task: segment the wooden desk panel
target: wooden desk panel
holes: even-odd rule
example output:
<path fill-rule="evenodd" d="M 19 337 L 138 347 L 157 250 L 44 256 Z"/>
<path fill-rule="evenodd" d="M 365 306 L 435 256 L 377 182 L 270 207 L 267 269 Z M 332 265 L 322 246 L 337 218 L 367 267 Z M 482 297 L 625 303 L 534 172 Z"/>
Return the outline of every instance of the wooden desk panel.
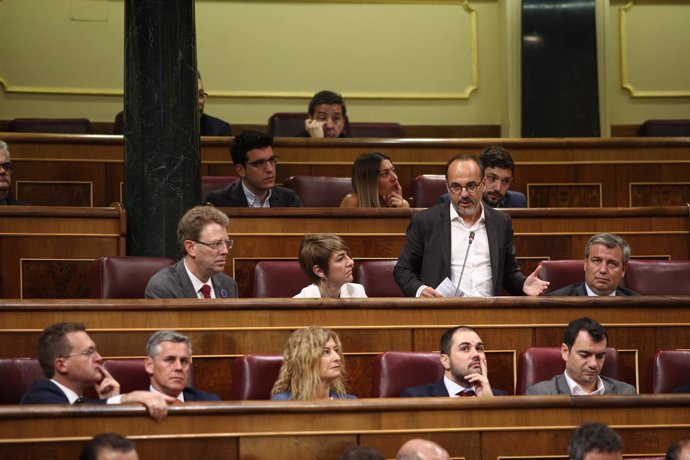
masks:
<path fill-rule="evenodd" d="M 334 458 L 348 445 L 363 444 L 379 449 L 386 458 L 392 458 L 404 441 L 414 437 L 431 439 L 443 445 L 454 459 L 487 460 L 517 456 L 521 458 L 560 457 L 566 454 L 569 436 L 573 429 L 586 421 L 596 420 L 612 426 L 624 440 L 626 454 L 648 455 L 663 452 L 669 443 L 685 436 L 690 424 L 690 395 L 668 396 L 533 397 L 471 398 L 432 398 L 309 402 L 190 403 L 170 408 L 168 420 L 160 424 L 153 423 L 140 406 L 34 406 L 21 408 L 8 406 L 0 407 L 0 456 L 14 459 L 20 451 L 38 459 L 50 445 L 57 458 L 68 458 L 66 452 L 74 452 L 75 442 L 83 442 L 98 433 L 106 431 L 118 432 L 134 440 L 141 458 L 169 457 L 182 459 L 211 458 L 225 459 L 262 458 L 302 459 L 307 458 Z"/>

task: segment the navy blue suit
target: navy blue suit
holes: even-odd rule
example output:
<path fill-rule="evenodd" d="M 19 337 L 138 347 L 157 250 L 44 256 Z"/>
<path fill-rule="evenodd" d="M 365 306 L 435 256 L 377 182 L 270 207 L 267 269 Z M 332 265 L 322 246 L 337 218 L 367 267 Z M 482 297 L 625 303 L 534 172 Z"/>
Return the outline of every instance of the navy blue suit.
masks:
<path fill-rule="evenodd" d="M 41 380 L 33 383 L 31 388 L 23 395 L 20 401 L 20 404 L 69 404 L 69 400 L 62 390 L 50 380 Z M 86 399 L 82 402 L 89 403 L 98 403 L 102 404 L 106 403 L 106 400 L 98 400 Z"/>
<path fill-rule="evenodd" d="M 400 397 L 448 397 L 450 396 L 445 385 L 443 377 L 439 382 L 435 382 L 419 386 L 407 388 L 401 393 Z M 504 391 L 492 388 L 492 393 L 496 396 L 504 396 L 508 394 Z"/>
<path fill-rule="evenodd" d="M 220 119 L 211 116 L 206 114 L 202 114 L 200 118 L 200 135 L 205 136 L 231 136 L 231 126 L 226 122 Z"/>
<path fill-rule="evenodd" d="M 225 188 L 213 191 L 209 194 L 205 201 L 209 202 L 217 207 L 247 207 L 249 206 L 241 181 L 229 185 Z M 280 187 L 273 187 L 271 190 L 271 196 L 269 200 L 270 207 L 301 207 L 302 204 L 297 194 L 291 189 Z"/>
<path fill-rule="evenodd" d="M 186 387 L 183 391 L 184 402 L 199 401 L 220 401 L 221 399 L 218 395 L 211 393 L 206 392 L 190 387 Z"/>
<path fill-rule="evenodd" d="M 588 296 L 586 288 L 585 283 L 579 283 L 566 286 L 554 291 L 548 293 L 547 296 Z M 639 293 L 626 288 L 618 287 L 616 290 L 616 296 L 639 296 Z"/>

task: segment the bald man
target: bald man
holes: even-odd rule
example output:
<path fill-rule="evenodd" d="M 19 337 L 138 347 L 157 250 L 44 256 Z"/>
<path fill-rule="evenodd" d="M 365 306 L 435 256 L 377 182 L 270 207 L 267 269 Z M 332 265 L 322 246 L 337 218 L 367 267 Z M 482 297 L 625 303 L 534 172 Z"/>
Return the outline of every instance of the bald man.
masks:
<path fill-rule="evenodd" d="M 400 449 L 396 455 L 396 460 L 449 460 L 449 455 L 447 451 L 437 444 L 431 441 L 422 439 L 412 439 L 405 443 Z"/>

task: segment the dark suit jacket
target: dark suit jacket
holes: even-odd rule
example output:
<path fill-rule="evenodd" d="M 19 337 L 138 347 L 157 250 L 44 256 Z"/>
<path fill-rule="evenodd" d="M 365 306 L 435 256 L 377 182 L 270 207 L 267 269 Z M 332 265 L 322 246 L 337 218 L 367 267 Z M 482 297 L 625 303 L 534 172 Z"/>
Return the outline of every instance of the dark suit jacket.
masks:
<path fill-rule="evenodd" d="M 687 384 L 673 389 L 673 393 L 690 393 L 690 384 Z"/>
<path fill-rule="evenodd" d="M 548 293 L 547 296 L 588 296 L 587 291 L 584 283 L 575 284 L 569 285 L 554 291 Z M 616 296 L 640 296 L 637 292 L 625 288 L 619 287 L 616 291 Z"/>
<path fill-rule="evenodd" d="M 29 203 L 26 203 L 15 199 L 9 196 L 7 196 L 2 200 L 0 200 L 0 205 L 29 205 Z"/>
<path fill-rule="evenodd" d="M 180 259 L 175 265 L 164 268 L 150 278 L 145 291 L 145 298 L 189 298 L 193 299 L 198 297 L 191 282 L 184 265 L 183 259 Z M 224 272 L 215 274 L 211 279 L 217 298 L 238 298 L 238 290 L 236 282 Z"/>
<path fill-rule="evenodd" d="M 20 401 L 20 404 L 69 404 L 69 400 L 62 390 L 50 380 L 41 380 L 33 383 L 31 388 L 23 395 Z M 98 403 L 102 404 L 106 402 L 106 400 L 99 400 L 85 399 L 84 402 L 91 403 Z"/>
<path fill-rule="evenodd" d="M 528 387 L 525 393 L 527 395 L 557 395 L 559 394 L 570 395 L 571 393 L 564 374 L 558 374 L 550 380 L 546 380 L 535 384 Z M 635 387 L 627 383 L 623 382 L 600 375 L 604 385 L 604 394 L 636 394 Z"/>
<path fill-rule="evenodd" d="M 239 181 L 225 188 L 211 192 L 205 200 L 217 207 L 249 207 L 248 202 L 242 186 L 242 182 Z M 270 207 L 301 207 L 302 204 L 297 194 L 291 189 L 280 187 L 274 187 L 271 191 L 271 196 L 269 200 Z"/>
<path fill-rule="evenodd" d="M 501 201 L 499 202 L 495 208 L 527 208 L 527 203 L 525 194 L 515 191 L 511 191 L 509 190 Z M 449 197 L 448 192 L 444 194 L 439 197 L 439 202 L 449 202 Z"/>
<path fill-rule="evenodd" d="M 202 114 L 200 118 L 200 135 L 205 136 L 231 136 L 231 126 L 226 122 L 220 119 L 210 116 L 206 114 Z"/>
<path fill-rule="evenodd" d="M 450 203 L 441 203 L 421 212 L 413 214 L 408 228 L 406 241 L 394 270 L 394 277 L 406 296 L 414 297 L 419 287 L 425 285 L 435 288 L 446 278 L 450 276 L 451 235 L 450 216 Z M 484 204 L 484 209 L 489 247 L 494 295 L 501 295 L 504 288 L 513 295 L 523 295 L 522 289 L 525 279 L 517 263 L 512 238 L 513 234 L 511 217 Z"/>
<path fill-rule="evenodd" d="M 400 397 L 449 397 L 449 394 L 445 385 L 443 377 L 440 381 L 414 387 L 407 388 L 401 393 Z M 496 396 L 503 396 L 508 394 L 505 391 L 499 390 L 492 388 L 492 393 Z"/>
<path fill-rule="evenodd" d="M 206 392 L 190 387 L 186 387 L 183 391 L 183 395 L 185 402 L 192 401 L 220 401 L 221 399 L 218 395 L 211 393 Z"/>

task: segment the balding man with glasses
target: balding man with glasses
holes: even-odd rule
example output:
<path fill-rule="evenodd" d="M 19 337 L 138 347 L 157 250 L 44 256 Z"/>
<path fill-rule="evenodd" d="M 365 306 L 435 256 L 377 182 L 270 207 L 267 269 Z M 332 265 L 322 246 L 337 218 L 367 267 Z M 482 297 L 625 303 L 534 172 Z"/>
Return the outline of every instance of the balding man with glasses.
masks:
<path fill-rule="evenodd" d="M 481 203 L 485 184 L 483 167 L 476 156 L 460 155 L 449 160 L 446 169 L 447 188 L 450 196 L 450 203 L 440 203 L 422 212 L 414 214 L 408 227 L 406 241 L 394 270 L 394 277 L 406 296 L 415 297 L 472 296 L 478 297 L 499 296 L 504 289 L 514 295 L 540 295 L 548 286 L 548 282 L 538 279 L 539 268 L 528 277 L 524 276 L 517 263 L 512 238 L 513 233 L 511 217 Z"/>
<path fill-rule="evenodd" d="M 227 229 L 229 221 L 227 215 L 212 206 L 205 205 L 192 208 L 180 219 L 177 232 L 179 243 L 185 254 L 176 264 L 161 270 L 150 279 L 145 291 L 145 298 L 238 298 L 238 290 L 236 282 L 224 272 L 227 255 L 234 242 L 228 238 Z"/>
<path fill-rule="evenodd" d="M 266 134 L 256 131 L 247 130 L 234 137 L 230 148 L 233 163 L 241 181 L 230 185 L 225 188 L 211 192 L 205 200 L 217 207 L 255 207 L 259 208 L 280 207 L 300 207 L 302 204 L 297 194 L 291 189 L 275 186 L 278 158 L 272 150 L 273 138 Z"/>
<path fill-rule="evenodd" d="M 9 146 L 4 141 L 0 140 L 0 205 L 26 205 L 28 204 L 14 199 L 10 196 L 11 184 L 11 176 L 12 166 L 10 160 Z"/>

